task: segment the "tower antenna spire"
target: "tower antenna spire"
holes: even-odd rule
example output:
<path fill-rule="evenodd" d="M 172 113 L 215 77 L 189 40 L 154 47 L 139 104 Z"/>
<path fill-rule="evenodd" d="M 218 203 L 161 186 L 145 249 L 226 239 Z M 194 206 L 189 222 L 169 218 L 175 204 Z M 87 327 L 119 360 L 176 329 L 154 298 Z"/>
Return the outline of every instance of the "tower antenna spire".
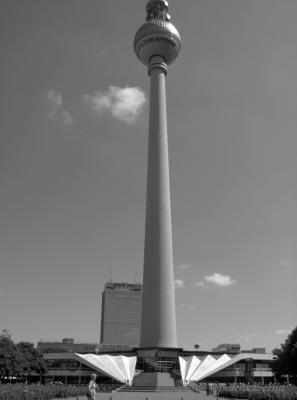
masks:
<path fill-rule="evenodd" d="M 168 21 L 170 21 L 170 16 L 167 11 L 168 11 L 168 2 L 164 0 L 149 0 L 146 6 L 147 15 L 146 17 L 146 21 L 149 21 L 153 19 L 158 19 Z"/>

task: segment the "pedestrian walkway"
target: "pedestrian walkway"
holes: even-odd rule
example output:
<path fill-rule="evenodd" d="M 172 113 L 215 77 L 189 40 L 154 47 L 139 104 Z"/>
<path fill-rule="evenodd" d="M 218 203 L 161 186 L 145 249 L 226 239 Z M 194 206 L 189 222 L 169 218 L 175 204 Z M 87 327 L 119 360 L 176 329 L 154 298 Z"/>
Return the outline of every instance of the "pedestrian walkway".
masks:
<path fill-rule="evenodd" d="M 216 400 L 218 397 L 211 395 L 207 396 L 204 391 L 200 391 L 199 393 L 193 392 L 179 394 L 179 395 L 175 393 L 173 398 L 171 393 L 105 393 L 101 392 L 96 394 L 96 400 Z M 75 397 L 67 398 L 67 400 L 87 400 L 87 396 L 79 396 Z M 60 399 L 52 399 L 55 400 L 62 400 Z"/>
<path fill-rule="evenodd" d="M 199 393 L 195 392 L 181 393 L 180 394 L 176 393 L 134 393 L 104 393 L 97 393 L 96 400 L 216 400 L 216 396 L 210 395 L 208 397 L 204 391 L 200 391 Z"/>

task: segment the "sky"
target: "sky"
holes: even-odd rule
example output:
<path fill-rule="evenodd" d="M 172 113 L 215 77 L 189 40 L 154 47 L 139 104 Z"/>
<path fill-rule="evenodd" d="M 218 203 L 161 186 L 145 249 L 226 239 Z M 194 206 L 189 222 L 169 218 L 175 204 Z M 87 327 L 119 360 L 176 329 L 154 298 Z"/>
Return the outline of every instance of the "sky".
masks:
<path fill-rule="evenodd" d="M 59 340 L 72 336 L 76 341 L 99 342 L 101 294 L 107 281 L 131 283 L 142 280 L 147 150 L 149 80 L 145 66 L 140 63 L 133 52 L 133 41 L 136 30 L 145 20 L 145 1 L 73 0 L 1 0 L 0 5 L 0 191 L 0 329 L 10 329 L 15 341 Z M 198 343 L 201 349 L 208 350 L 221 343 L 239 343 L 244 350 L 263 346 L 269 351 L 284 342 L 288 334 L 297 324 L 297 156 L 297 80 L 296 25 L 297 5 L 296 0 L 170 0 L 169 13 L 182 38 L 182 50 L 177 60 L 171 65 L 166 79 L 175 281 L 178 345 L 188 350 Z"/>

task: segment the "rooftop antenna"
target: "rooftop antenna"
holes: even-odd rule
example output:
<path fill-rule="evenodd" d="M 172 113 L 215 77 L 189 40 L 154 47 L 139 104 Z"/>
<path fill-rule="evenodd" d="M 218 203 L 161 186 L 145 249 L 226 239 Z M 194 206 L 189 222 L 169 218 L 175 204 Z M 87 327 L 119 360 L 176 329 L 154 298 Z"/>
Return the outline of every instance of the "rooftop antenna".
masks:
<path fill-rule="evenodd" d="M 138 282 L 138 272 L 136 269 L 135 274 L 135 284 L 139 283 Z"/>
<path fill-rule="evenodd" d="M 109 275 L 109 283 L 112 283 L 112 271 L 110 268 Z"/>

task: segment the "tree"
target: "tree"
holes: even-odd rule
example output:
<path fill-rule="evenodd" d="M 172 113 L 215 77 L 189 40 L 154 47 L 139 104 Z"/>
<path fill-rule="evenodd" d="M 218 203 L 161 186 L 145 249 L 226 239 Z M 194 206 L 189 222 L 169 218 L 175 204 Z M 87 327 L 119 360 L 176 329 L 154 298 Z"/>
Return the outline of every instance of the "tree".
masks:
<path fill-rule="evenodd" d="M 10 377 L 13 376 L 18 376 L 22 375 L 23 369 L 23 362 L 24 362 L 22 354 L 19 353 L 15 344 L 8 338 L 2 337 L 0 340 L 0 376 Z"/>
<path fill-rule="evenodd" d="M 26 342 L 19 342 L 16 346 L 17 349 L 19 353 L 23 356 L 24 360 L 23 370 L 25 375 L 29 375 L 33 372 L 43 375 L 47 370 L 45 362 L 41 353 L 36 349 L 32 343 Z"/>
<path fill-rule="evenodd" d="M 17 376 L 17 377 L 30 375 L 33 371 L 39 374 L 45 374 L 47 370 L 42 354 L 35 349 L 33 344 L 26 342 L 21 342 L 16 345 L 10 339 L 4 338 L 0 338 L 0 377 L 6 377 Z"/>
<path fill-rule="evenodd" d="M 273 349 L 273 353 L 277 358 L 273 365 L 273 370 L 276 376 L 287 375 L 293 376 L 297 376 L 297 326 L 289 335 L 284 344 L 282 344 L 280 349 Z"/>

